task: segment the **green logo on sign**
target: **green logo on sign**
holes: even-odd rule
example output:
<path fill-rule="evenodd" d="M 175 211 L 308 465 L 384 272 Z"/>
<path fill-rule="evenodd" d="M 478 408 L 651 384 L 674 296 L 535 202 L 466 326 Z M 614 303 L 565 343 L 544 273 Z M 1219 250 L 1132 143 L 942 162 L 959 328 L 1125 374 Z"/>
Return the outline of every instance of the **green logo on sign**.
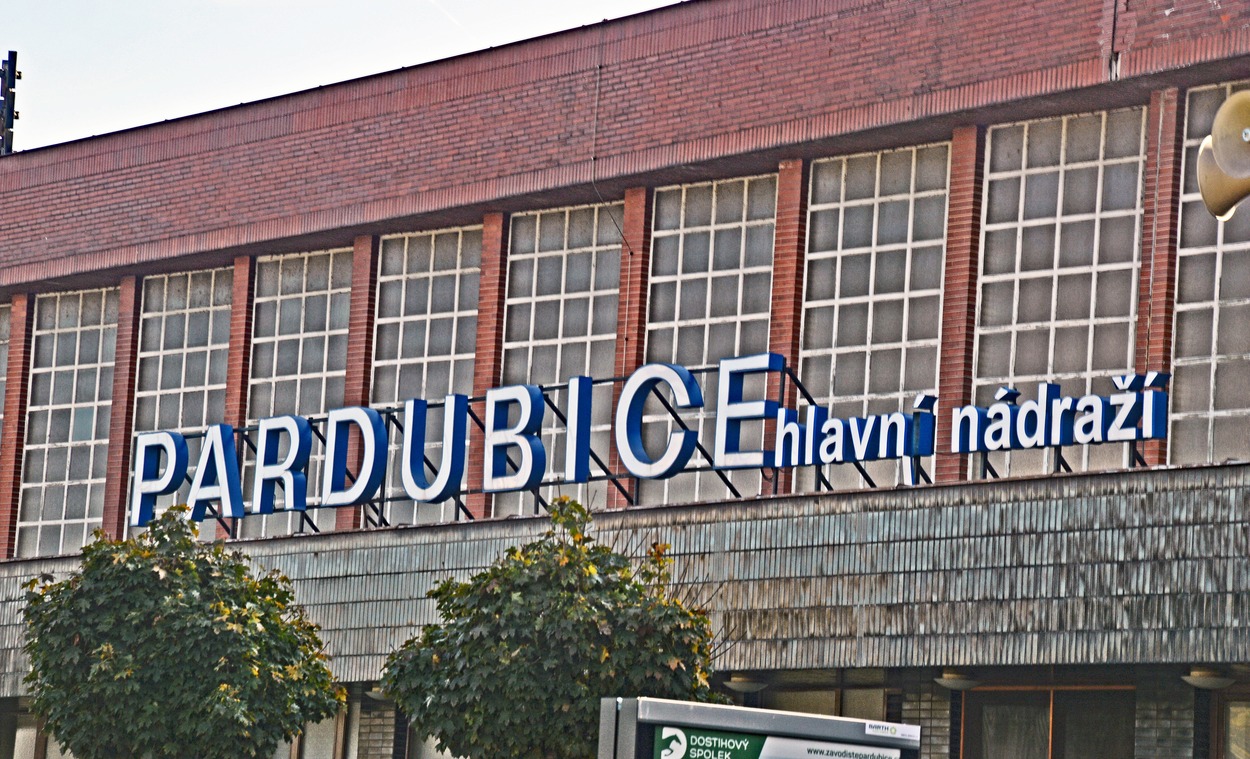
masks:
<path fill-rule="evenodd" d="M 684 759 L 687 747 L 687 739 L 685 733 L 681 729 L 672 727 L 663 727 L 657 742 L 658 756 L 662 759 Z"/>

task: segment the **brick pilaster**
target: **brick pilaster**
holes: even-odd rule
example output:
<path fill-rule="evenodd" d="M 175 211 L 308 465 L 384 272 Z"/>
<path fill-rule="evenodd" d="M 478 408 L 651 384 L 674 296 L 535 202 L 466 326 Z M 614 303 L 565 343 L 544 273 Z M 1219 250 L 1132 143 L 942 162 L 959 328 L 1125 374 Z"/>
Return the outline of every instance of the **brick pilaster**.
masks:
<path fill-rule="evenodd" d="M 141 314 L 141 281 L 135 276 L 126 276 L 120 281 L 118 320 L 117 321 L 106 479 L 102 529 L 113 539 L 119 539 L 125 534 L 127 517 L 127 500 L 132 456 L 134 421 L 134 409 Z"/>
<path fill-rule="evenodd" d="M 26 432 L 26 415 L 29 386 L 29 371 L 33 345 L 33 319 L 35 307 L 35 295 L 17 294 L 12 297 L 9 351 L 6 372 L 6 388 L 4 398 L 4 416 L 1 430 L 6 444 L 0 447 L 0 557 L 11 558 L 16 555 L 16 531 L 19 509 L 21 478 Z"/>
<path fill-rule="evenodd" d="M 499 213 L 489 213 L 483 219 L 481 267 L 473 388 L 474 397 L 481 398 L 490 389 L 498 385 L 502 376 L 502 356 L 508 244 L 507 235 L 508 225 L 506 215 Z M 470 445 L 468 457 L 468 488 L 481 491 L 485 468 L 484 451 L 481 446 L 481 432 L 470 422 L 470 438 L 479 441 L 477 445 Z M 493 509 L 493 499 L 489 493 L 475 492 L 467 498 L 467 507 L 476 519 L 491 516 Z M 485 403 L 474 403 L 473 408 L 480 418 L 485 419 Z"/>
<path fill-rule="evenodd" d="M 239 256 L 234 259 L 232 282 L 232 293 L 225 406 L 225 418 L 221 421 L 238 429 L 245 426 L 247 421 L 250 380 L 250 358 L 251 354 L 256 267 L 254 259 L 248 256 Z M 229 536 L 218 526 L 218 537 L 224 538 Z M 239 446 L 238 453 L 243 456 L 243 446 Z"/>
<path fill-rule="evenodd" d="M 779 165 L 774 248 L 769 350 L 784 356 L 788 366 L 796 370 L 799 364 L 800 335 L 804 294 L 807 206 L 808 164 L 801 160 L 784 160 Z M 785 405 L 793 405 L 796 394 L 790 381 L 774 375 L 769 378 L 767 397 L 780 400 Z M 777 471 L 776 493 L 789 493 L 794 469 L 786 468 Z M 770 448 L 775 432 L 775 419 L 765 423 L 765 449 Z"/>
<path fill-rule="evenodd" d="M 230 340 L 228 350 L 228 369 L 225 404 L 225 423 L 238 427 L 244 426 L 247 421 L 250 375 L 250 358 L 252 342 L 253 312 L 255 285 L 255 261 L 249 256 L 240 256 L 235 259 L 233 269 Z"/>
<path fill-rule="evenodd" d="M 645 356 L 651 240 L 651 219 L 653 195 L 648 188 L 634 188 L 626 191 L 620 269 L 615 367 L 614 376 L 625 377 L 631 374 L 645 362 Z M 625 508 L 629 501 L 615 486 L 608 487 L 607 508 Z M 624 472 L 614 442 L 609 451 L 609 466 L 612 472 Z M 622 479 L 618 483 L 627 488 L 634 497 L 637 493 L 637 482 L 631 479 Z M 613 391 L 613 408 L 619 399 L 621 385 L 617 384 Z"/>
<path fill-rule="evenodd" d="M 966 456 L 949 453 L 951 444 L 951 416 L 953 409 L 971 402 L 978 279 L 982 192 L 985 151 L 985 131 L 983 127 L 967 126 L 954 129 L 952 137 L 950 178 L 944 275 L 937 415 L 937 447 L 935 482 L 963 481 L 967 476 Z"/>
<path fill-rule="evenodd" d="M 380 238 L 376 236 L 360 236 L 354 240 L 348 335 L 347 360 L 344 395 L 344 406 L 368 406 L 371 399 L 372 367 L 377 274 Z M 355 529 L 361 525 L 361 507 L 343 507 L 336 510 L 335 525 L 336 530 Z M 350 441 L 348 453 L 349 471 L 358 472 L 361 460 L 360 438 L 354 433 Z"/>
<path fill-rule="evenodd" d="M 1147 150 L 1143 181 L 1142 258 L 1139 274 L 1138 312 L 1135 333 L 1135 371 L 1140 372 L 1151 370 L 1171 372 L 1179 210 L 1181 189 L 1181 159 L 1183 152 L 1183 93 L 1174 87 L 1153 92 L 1147 112 Z M 1167 444 L 1163 441 L 1146 441 L 1141 450 L 1148 463 L 1152 465 L 1166 464 Z"/>

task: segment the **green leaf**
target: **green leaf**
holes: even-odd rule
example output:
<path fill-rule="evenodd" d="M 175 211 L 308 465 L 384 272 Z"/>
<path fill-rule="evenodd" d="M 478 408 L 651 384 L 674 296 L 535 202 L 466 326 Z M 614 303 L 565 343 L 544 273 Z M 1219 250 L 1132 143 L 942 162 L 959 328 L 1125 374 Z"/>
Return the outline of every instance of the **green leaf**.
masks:
<path fill-rule="evenodd" d="M 529 757 L 582 759 L 595 753 L 600 697 L 621 695 L 665 697 L 692 700 L 720 700 L 709 686 L 712 634 L 706 613 L 686 607 L 667 593 L 669 559 L 655 545 L 634 573 L 629 558 L 596 543 L 591 534 L 591 513 L 569 499 L 556 499 L 550 507 L 552 528 L 535 542 L 508 549 L 493 565 L 463 583 L 447 579 L 428 594 L 436 603 L 443 622 L 428 626 L 389 656 L 382 686 L 400 705 L 419 734 L 433 736 L 439 749 L 464 757 Z"/>
<path fill-rule="evenodd" d="M 255 576 L 242 554 L 197 541 L 194 526 L 185 518 L 185 509 L 172 509 L 153 521 L 142 535 L 123 541 L 111 541 L 101 532 L 84 550 L 81 568 L 61 582 L 44 576 L 29 583 L 24 613 L 32 708 L 57 741 L 80 759 L 110 759 L 121 756 L 149 759 L 185 757 L 189 746 L 204 759 L 271 756 L 279 742 L 293 738 L 307 724 L 337 713 L 346 695 L 333 682 L 316 628 L 293 603 L 289 581 L 277 575 Z"/>

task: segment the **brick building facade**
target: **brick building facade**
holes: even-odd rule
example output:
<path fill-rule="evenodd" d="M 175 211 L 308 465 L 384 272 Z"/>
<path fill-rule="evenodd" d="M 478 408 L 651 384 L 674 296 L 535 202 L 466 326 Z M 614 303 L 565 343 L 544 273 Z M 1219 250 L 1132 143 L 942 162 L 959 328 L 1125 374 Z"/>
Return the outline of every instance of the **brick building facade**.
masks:
<path fill-rule="evenodd" d="M 0 358 L 4 363 L 0 430 L 0 755 L 39 759 L 58 755 L 24 709 L 20 583 L 38 573 L 64 571 L 94 528 L 125 535 L 137 435 L 165 429 L 185 434 L 195 462 L 207 425 L 227 423 L 247 440 L 261 419 L 293 413 L 321 424 L 332 409 L 362 405 L 397 414 L 406 399 L 465 394 L 479 420 L 492 387 L 541 385 L 554 411 L 567 407 L 570 376 L 593 376 L 590 483 L 563 484 L 552 474 L 535 493 L 484 493 L 488 458 L 471 423 L 463 494 L 439 505 L 413 502 L 392 465 L 377 498 L 360 506 L 274 512 L 205 526 L 294 580 L 353 696 L 343 716 L 311 728 L 291 757 L 430 757 L 375 687 L 385 655 L 433 615 L 423 594 L 438 578 L 469 573 L 542 530 L 541 499 L 567 492 L 600 509 L 603 531 L 623 545 L 662 534 L 691 593 L 702 594 L 729 645 L 717 663 L 730 694 L 755 705 L 921 724 L 924 757 L 1180 757 L 1228 759 L 1250 756 L 1250 549 L 1250 213 L 1219 223 L 1202 208 L 1193 165 L 1217 107 L 1250 76 L 1250 6 L 1239 2 L 1090 0 L 1054 3 L 700 0 L 418 67 L 0 158 Z M 625 378 L 647 363 L 695 369 L 709 406 L 676 414 L 648 403 L 641 430 L 651 452 L 686 426 L 713 448 L 719 361 L 768 352 L 781 355 L 790 373 L 772 372 L 746 392 L 848 419 L 910 412 L 916 395 L 936 396 L 936 454 L 917 459 L 922 483 L 910 487 L 900 460 L 716 471 L 699 451 L 687 471 L 665 480 L 630 477 L 611 433 Z M 1109 396 L 1114 376 L 1170 374 L 1167 439 L 954 454 L 951 421 L 957 408 L 992 405 L 1001 388 L 1056 383 L 1066 396 Z M 561 463 L 568 433 L 550 413 L 540 432 L 550 460 Z M 778 433 L 776 419 L 745 424 L 747 447 L 770 448 Z M 1181 680 L 1195 668 L 1210 668 L 1233 685 L 1208 691 Z M 325 463 L 318 443 L 308 466 L 311 493 Z"/>

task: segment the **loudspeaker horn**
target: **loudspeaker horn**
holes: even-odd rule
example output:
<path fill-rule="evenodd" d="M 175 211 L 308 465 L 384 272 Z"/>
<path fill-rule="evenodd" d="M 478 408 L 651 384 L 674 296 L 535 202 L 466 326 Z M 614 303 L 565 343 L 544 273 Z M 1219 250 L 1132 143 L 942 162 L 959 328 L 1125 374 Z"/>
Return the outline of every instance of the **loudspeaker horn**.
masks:
<path fill-rule="evenodd" d="M 1197 161 L 1197 174 L 1200 192 L 1204 203 L 1211 214 L 1221 221 L 1226 221 L 1232 216 L 1237 204 L 1250 195 L 1250 178 L 1240 178 L 1231 176 L 1224 172 L 1218 164 L 1214 154 L 1212 136 L 1207 136 L 1202 142 L 1199 149 Z"/>
<path fill-rule="evenodd" d="M 1250 177 L 1250 91 L 1240 91 L 1231 95 L 1219 108 L 1214 118 L 1211 135 L 1215 161 L 1222 171 L 1231 177 L 1238 178 Z"/>

